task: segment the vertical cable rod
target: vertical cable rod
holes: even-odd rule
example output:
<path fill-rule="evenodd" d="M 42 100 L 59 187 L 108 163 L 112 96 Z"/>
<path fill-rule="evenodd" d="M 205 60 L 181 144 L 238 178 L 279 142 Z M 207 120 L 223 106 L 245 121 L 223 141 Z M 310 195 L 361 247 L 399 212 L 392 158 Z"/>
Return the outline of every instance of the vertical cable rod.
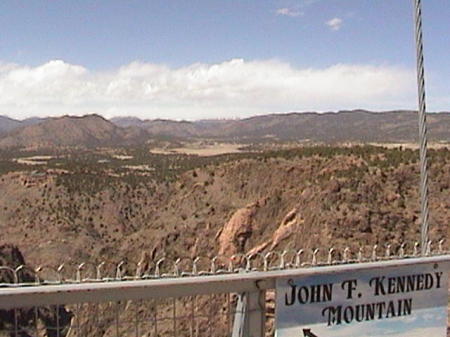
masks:
<path fill-rule="evenodd" d="M 428 171 L 427 148 L 427 134 L 426 111 L 425 75 L 424 68 L 423 43 L 422 22 L 422 9 L 421 0 L 414 0 L 414 6 L 415 31 L 416 49 L 417 73 L 418 97 L 418 101 L 419 107 L 418 111 L 419 119 L 419 131 L 420 153 L 420 193 L 421 215 L 421 249 L 422 255 L 425 255 L 428 242 L 429 216 L 428 193 Z"/>

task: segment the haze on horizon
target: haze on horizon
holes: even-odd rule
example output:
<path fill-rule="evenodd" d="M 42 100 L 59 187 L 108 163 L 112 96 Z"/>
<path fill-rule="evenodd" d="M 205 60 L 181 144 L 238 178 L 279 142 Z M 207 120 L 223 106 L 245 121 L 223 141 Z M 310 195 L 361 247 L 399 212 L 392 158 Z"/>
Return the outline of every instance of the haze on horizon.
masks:
<path fill-rule="evenodd" d="M 335 0 L 273 0 L 265 2 L 202 0 L 192 4 L 181 1 L 88 1 L 83 3 L 70 1 L 21 3 L 11 0 L 0 2 L 0 114 L 19 119 L 34 116 L 82 115 L 95 112 L 106 117 L 135 116 L 145 119 L 157 118 L 194 120 L 210 118 L 233 118 L 279 112 L 300 111 L 331 111 L 361 109 L 380 111 L 402 109 L 416 109 L 415 60 L 411 1 Z M 450 48 L 450 23 L 447 19 L 450 12 L 448 0 L 431 0 L 424 3 L 425 48 L 429 112 L 450 110 L 449 84 L 450 60 L 446 57 Z"/>

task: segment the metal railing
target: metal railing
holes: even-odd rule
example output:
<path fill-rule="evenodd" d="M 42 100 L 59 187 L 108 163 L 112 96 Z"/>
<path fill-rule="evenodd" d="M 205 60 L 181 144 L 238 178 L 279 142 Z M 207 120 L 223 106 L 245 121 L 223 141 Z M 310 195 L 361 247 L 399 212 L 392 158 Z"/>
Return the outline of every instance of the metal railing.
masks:
<path fill-rule="evenodd" d="M 236 255 L 229 258 L 216 256 L 202 262 L 202 258 L 168 260 L 159 258 L 153 264 L 148 261 L 140 261 L 131 269 L 122 261 L 110 267 L 114 274 L 109 275 L 106 262 L 92 265 L 95 277 L 89 274 L 89 264 L 80 264 L 70 273 L 67 265 L 57 267 L 54 279 L 42 279 L 43 266 L 33 269 L 24 266 L 12 267 L 1 267 L 0 277 L 15 281 L 0 283 L 0 336 L 141 336 L 252 336 L 259 337 L 273 335 L 275 306 L 274 299 L 275 282 L 278 278 L 326 274 L 347 271 L 357 272 L 373 268 L 434 263 L 444 263 L 450 267 L 450 255 L 445 251 L 442 241 L 434 245 L 429 241 L 426 256 L 421 256 L 419 244 L 374 246 L 360 249 L 337 248 L 258 253 L 247 255 Z M 24 283 L 21 277 L 26 270 L 38 272 L 42 274 Z"/>
<path fill-rule="evenodd" d="M 97 262 L 65 262 L 58 265 L 50 265 L 44 264 L 33 267 L 24 264 L 16 266 L 0 266 L 0 287 L 14 287 L 36 285 L 47 285 L 75 283 L 123 281 L 214 275 L 219 274 L 229 274 L 256 271 L 264 271 L 279 270 L 317 266 L 392 260 L 422 256 L 419 242 L 410 243 L 392 244 L 388 243 L 380 245 L 353 247 L 337 247 L 310 249 L 291 249 L 280 251 L 263 251 L 245 254 L 237 254 L 230 256 L 224 256 L 218 255 L 210 257 L 184 257 L 172 259 L 165 257 L 153 259 L 145 258 L 146 254 L 142 252 L 142 258 L 138 262 L 123 260 L 113 261 L 101 260 Z M 446 254 L 447 248 L 444 244 L 444 239 L 436 242 L 430 241 L 426 244 L 425 256 Z"/>

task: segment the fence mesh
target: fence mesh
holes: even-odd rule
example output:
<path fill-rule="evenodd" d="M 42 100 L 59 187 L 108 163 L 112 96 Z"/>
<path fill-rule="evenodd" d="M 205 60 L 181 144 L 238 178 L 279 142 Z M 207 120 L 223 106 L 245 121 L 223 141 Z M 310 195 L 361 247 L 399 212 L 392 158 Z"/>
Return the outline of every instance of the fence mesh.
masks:
<path fill-rule="evenodd" d="M 164 299 L 97 303 L 81 303 L 73 305 L 60 305 L 4 310 L 0 310 L 0 336 L 22 337 L 29 336 L 69 337 L 82 336 L 125 336 L 146 337 L 167 336 L 192 337 L 208 336 L 213 337 L 231 336 L 234 318 L 238 309 L 237 302 L 240 295 L 227 293 Z"/>

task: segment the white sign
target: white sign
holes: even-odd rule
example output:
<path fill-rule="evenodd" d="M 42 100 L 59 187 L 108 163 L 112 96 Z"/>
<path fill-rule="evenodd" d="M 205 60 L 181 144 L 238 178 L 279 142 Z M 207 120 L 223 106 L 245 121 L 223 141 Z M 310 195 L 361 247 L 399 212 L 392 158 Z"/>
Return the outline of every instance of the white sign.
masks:
<path fill-rule="evenodd" d="M 281 279 L 277 280 L 276 313 L 276 337 L 425 337 L 447 337 L 448 274 L 447 270 L 436 264 L 422 265 L 417 266 L 382 268 L 369 270 L 302 277 L 291 279 Z"/>

